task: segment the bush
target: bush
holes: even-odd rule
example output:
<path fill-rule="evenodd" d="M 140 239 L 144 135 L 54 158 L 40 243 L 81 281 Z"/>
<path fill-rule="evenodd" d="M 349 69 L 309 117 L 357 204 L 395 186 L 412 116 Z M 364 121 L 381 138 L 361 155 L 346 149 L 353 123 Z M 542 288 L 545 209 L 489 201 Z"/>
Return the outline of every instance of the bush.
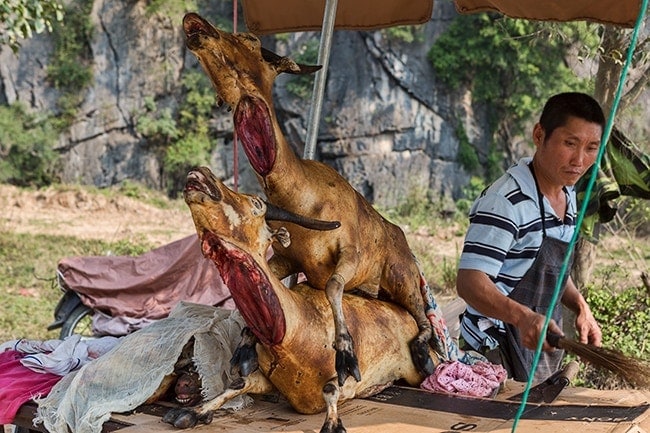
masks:
<path fill-rule="evenodd" d="M 54 87 L 61 92 L 58 104 L 61 115 L 59 120 L 61 129 L 68 127 L 72 124 L 85 94 L 84 90 L 93 82 L 92 59 L 92 54 L 90 46 L 94 31 L 94 27 L 90 17 L 93 2 L 81 1 L 74 1 L 65 8 L 65 22 L 56 23 L 53 27 L 54 51 L 47 69 L 47 77 Z"/>
<path fill-rule="evenodd" d="M 162 155 L 166 187 L 168 195 L 175 198 L 183 188 L 187 171 L 195 165 L 207 165 L 214 145 L 209 136 L 209 122 L 212 111 L 216 104 L 216 99 L 214 91 L 205 74 L 191 71 L 182 76 L 182 81 L 185 93 L 185 97 L 181 105 L 176 112 L 169 107 L 160 109 L 152 97 L 145 98 L 144 111 L 135 114 L 136 122 L 136 130 L 146 138 L 150 146 L 158 147 Z"/>
<path fill-rule="evenodd" d="M 18 186 L 41 187 L 49 185 L 57 180 L 56 168 L 58 155 L 54 149 L 55 139 L 58 135 L 49 119 L 37 117 L 28 113 L 22 105 L 15 104 L 11 106 L 0 106 L 0 182 L 10 183 Z"/>
<path fill-rule="evenodd" d="M 603 330 L 603 346 L 619 349 L 628 355 L 640 358 L 647 357 L 650 353 L 648 323 L 650 323 L 650 298 L 647 288 L 640 286 L 626 289 L 619 293 L 615 293 L 610 289 L 605 287 L 598 289 L 591 288 L 588 292 L 586 298 L 596 319 Z"/>
<path fill-rule="evenodd" d="M 593 314 L 601 327 L 603 335 L 602 343 L 604 347 L 619 350 L 626 355 L 642 359 L 647 359 L 650 351 L 648 324 L 650 320 L 650 298 L 647 288 L 642 286 L 628 288 L 618 293 L 604 286 L 599 288 L 591 287 L 586 294 L 586 299 L 590 306 Z M 579 376 L 579 383 L 586 386 L 599 389 L 608 389 L 631 388 L 630 384 L 625 383 L 612 373 L 597 369 L 587 364 Z"/>

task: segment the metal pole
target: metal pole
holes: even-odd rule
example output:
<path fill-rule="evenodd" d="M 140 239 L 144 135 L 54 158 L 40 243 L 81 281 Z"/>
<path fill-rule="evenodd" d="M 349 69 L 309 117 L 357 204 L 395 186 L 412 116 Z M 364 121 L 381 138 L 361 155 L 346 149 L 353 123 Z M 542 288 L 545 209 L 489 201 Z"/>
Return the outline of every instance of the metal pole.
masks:
<path fill-rule="evenodd" d="M 320 117 L 322 108 L 324 91 L 327 74 L 330 53 L 338 0 L 327 0 L 324 15 L 319 48 L 319 56 L 318 63 L 323 67 L 316 73 L 309 115 L 307 136 L 303 155 L 305 159 L 313 159 L 314 157 Z"/>

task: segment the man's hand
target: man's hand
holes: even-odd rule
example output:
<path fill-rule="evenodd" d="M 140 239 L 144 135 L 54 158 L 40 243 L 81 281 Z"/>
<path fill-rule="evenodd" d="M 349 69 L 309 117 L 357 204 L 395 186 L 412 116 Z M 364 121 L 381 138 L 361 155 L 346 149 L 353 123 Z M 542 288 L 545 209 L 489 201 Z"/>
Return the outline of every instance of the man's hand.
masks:
<path fill-rule="evenodd" d="M 600 327 L 594 317 L 587 302 L 575 286 L 570 277 L 567 282 L 567 286 L 564 294 L 562 298 L 562 303 L 575 313 L 576 317 L 575 322 L 575 326 L 580 338 L 580 342 L 594 345 L 598 347 L 602 345 L 602 333 Z"/>
<path fill-rule="evenodd" d="M 542 348 L 545 351 L 551 351 L 556 350 L 546 340 L 546 335 L 542 333 L 545 320 L 545 316 L 541 315 L 531 310 L 520 320 L 514 325 L 518 328 L 523 346 L 531 350 L 536 350 L 539 339 L 542 338 L 544 342 Z M 558 335 L 564 335 L 562 331 L 555 321 L 551 319 L 548 325 L 548 331 Z"/>
<path fill-rule="evenodd" d="M 602 334 L 601 329 L 590 311 L 589 306 L 576 315 L 575 325 L 581 342 L 591 344 L 600 347 L 602 344 Z"/>

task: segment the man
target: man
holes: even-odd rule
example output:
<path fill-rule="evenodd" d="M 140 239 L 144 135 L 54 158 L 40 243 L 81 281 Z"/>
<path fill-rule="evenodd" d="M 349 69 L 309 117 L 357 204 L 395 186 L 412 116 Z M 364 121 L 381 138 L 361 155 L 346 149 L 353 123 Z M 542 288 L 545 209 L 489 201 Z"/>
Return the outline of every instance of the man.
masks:
<path fill-rule="evenodd" d="M 523 158 L 482 193 L 470 210 L 470 224 L 465 240 L 457 277 L 457 292 L 469 304 L 461 322 L 461 334 L 466 344 L 487 356 L 491 362 L 502 364 L 516 381 L 528 381 L 536 347 L 541 335 L 547 311 L 560 275 L 563 262 L 576 226 L 576 199 L 573 186 L 596 160 L 605 122 L 603 111 L 594 99 L 582 93 L 563 93 L 551 97 L 545 105 L 539 121 L 533 128 L 532 137 L 536 149 L 533 158 Z M 576 314 L 575 325 L 581 341 L 600 346 L 601 331 L 583 297 L 566 273 L 559 300 Z M 535 381 L 543 380 L 559 368 L 563 353 L 544 341 L 543 350 L 535 375 Z M 547 331 L 562 335 L 561 307 L 558 301 Z"/>

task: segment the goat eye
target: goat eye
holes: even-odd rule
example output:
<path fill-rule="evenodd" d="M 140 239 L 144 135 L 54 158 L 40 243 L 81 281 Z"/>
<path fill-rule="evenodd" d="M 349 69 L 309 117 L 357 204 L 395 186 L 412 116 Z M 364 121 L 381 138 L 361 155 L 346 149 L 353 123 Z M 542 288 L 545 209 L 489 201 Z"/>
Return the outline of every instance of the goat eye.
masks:
<path fill-rule="evenodd" d="M 260 199 L 255 197 L 251 199 L 251 203 L 253 207 L 253 212 L 255 215 L 259 215 L 265 212 L 266 210 L 266 206 L 264 202 Z"/>

